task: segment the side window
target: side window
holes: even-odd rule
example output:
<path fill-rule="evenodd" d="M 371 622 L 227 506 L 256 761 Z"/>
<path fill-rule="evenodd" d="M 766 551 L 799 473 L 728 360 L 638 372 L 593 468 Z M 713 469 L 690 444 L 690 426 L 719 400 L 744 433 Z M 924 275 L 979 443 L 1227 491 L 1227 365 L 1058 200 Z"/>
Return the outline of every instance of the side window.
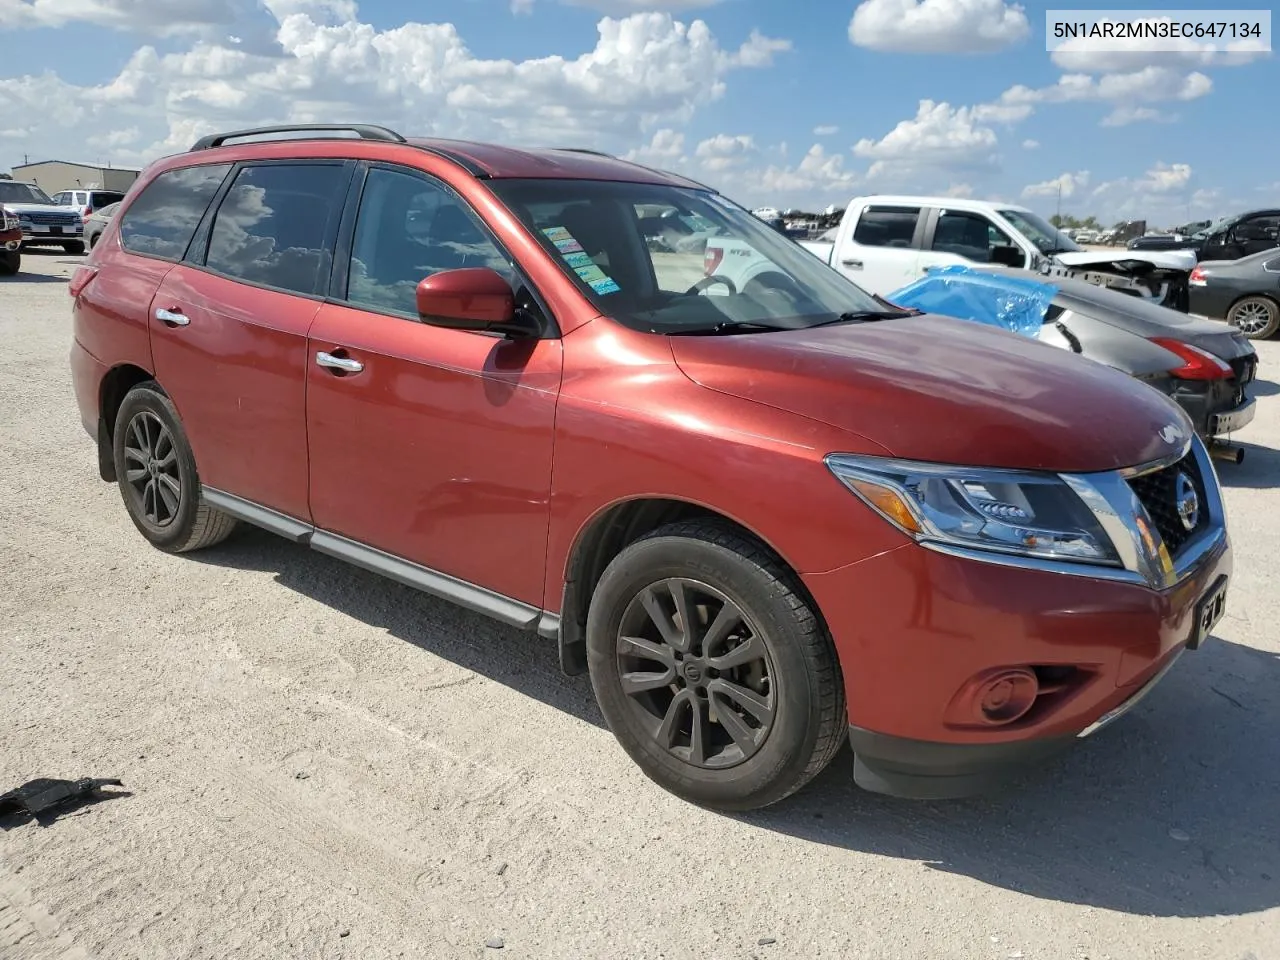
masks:
<path fill-rule="evenodd" d="M 910 248 L 920 214 L 920 208 L 876 206 L 868 206 L 863 211 L 856 226 L 853 237 L 855 243 L 866 246 Z"/>
<path fill-rule="evenodd" d="M 489 267 L 513 281 L 512 266 L 484 231 L 477 218 L 460 199 L 442 185 L 419 176 L 383 169 L 373 169 L 367 175 L 355 226 L 346 300 L 355 306 L 417 318 L 416 286 L 426 276 L 445 270 L 470 267 Z"/>
<path fill-rule="evenodd" d="M 230 163 L 176 169 L 160 174 L 133 200 L 123 217 L 120 227 L 120 238 L 125 249 L 131 252 L 173 260 L 181 259 L 202 217 L 230 168 Z"/>
<path fill-rule="evenodd" d="M 55 204 L 62 206 L 69 205 L 70 202 L 68 193 L 66 191 L 55 194 L 52 198 Z"/>
<path fill-rule="evenodd" d="M 941 210 L 939 214 L 934 233 L 932 250 L 955 254 L 976 262 L 991 262 L 992 250 L 997 247 L 1014 245 L 1010 237 L 980 214 L 962 211 Z"/>
<path fill-rule="evenodd" d="M 326 242 L 341 211 L 349 172 L 342 164 L 290 163 L 243 167 L 225 196 L 214 217 L 205 265 L 211 270 L 244 281 L 307 295 L 322 293 L 328 282 L 331 254 Z"/>
<path fill-rule="evenodd" d="M 1280 216 L 1272 215 L 1260 215 L 1241 222 L 1236 227 L 1234 231 L 1237 239 L 1258 242 L 1264 242 L 1268 241 L 1280 243 Z"/>

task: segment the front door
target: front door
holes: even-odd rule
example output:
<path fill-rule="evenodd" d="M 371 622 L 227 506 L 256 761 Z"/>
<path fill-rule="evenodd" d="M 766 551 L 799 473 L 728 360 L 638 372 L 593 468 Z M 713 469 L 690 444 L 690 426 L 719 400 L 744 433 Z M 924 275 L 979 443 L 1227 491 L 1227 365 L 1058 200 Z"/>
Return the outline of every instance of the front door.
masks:
<path fill-rule="evenodd" d="M 186 261 L 167 273 L 152 303 L 150 318 L 156 374 L 177 407 L 194 451 L 202 483 L 306 521 L 308 481 L 305 411 L 305 380 L 308 368 L 307 335 L 329 281 L 332 243 L 354 165 L 344 161 L 320 161 L 253 163 L 240 166 L 213 214 L 207 242 L 198 237 Z"/>
<path fill-rule="evenodd" d="M 931 235 L 926 237 L 926 249 L 922 251 L 918 261 L 918 276 L 925 276 L 930 268 L 955 264 L 983 264 L 998 263 L 1008 266 L 1014 266 L 1010 261 L 1020 256 L 1022 261 L 1019 266 L 1026 266 L 1026 255 L 1006 233 L 981 213 L 961 210 L 939 209 Z"/>
<path fill-rule="evenodd" d="M 322 307 L 311 330 L 307 366 L 307 429 L 310 457 L 310 506 L 317 528 L 540 608 L 548 530 L 554 420 L 562 367 L 561 340 L 508 341 L 493 335 L 430 326 L 419 320 L 415 303 L 416 284 L 429 274 L 456 267 L 492 267 L 511 280 L 518 301 L 538 311 L 517 272 L 473 211 L 443 183 L 412 169 L 377 164 L 367 172 L 355 222 L 346 281 L 336 281 L 331 303 Z"/>

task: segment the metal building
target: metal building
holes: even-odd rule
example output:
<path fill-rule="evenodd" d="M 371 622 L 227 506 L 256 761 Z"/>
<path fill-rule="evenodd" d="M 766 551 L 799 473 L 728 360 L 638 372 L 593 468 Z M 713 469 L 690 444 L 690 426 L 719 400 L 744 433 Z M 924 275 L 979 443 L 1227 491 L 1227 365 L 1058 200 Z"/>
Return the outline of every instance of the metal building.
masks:
<path fill-rule="evenodd" d="M 46 193 L 52 195 L 63 190 L 82 189 L 99 189 L 126 192 L 139 175 L 141 169 L 97 164 L 86 164 L 57 160 L 49 160 L 14 166 L 12 170 L 12 178 L 17 181 L 34 182 Z"/>

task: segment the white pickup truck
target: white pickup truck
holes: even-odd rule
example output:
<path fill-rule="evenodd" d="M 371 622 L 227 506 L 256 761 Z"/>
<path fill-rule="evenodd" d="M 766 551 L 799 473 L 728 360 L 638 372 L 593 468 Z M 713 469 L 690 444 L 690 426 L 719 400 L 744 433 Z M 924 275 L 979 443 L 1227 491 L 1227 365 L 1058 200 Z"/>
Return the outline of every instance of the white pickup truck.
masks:
<path fill-rule="evenodd" d="M 848 205 L 832 241 L 799 241 L 801 245 L 871 293 L 884 296 L 923 276 L 930 267 L 954 264 L 991 264 L 1032 269 L 1050 276 L 1070 276 L 1139 296 L 1185 312 L 1187 308 L 1187 280 L 1198 259 L 1191 251 L 1086 251 L 1034 212 L 1018 205 L 942 197 L 868 196 L 856 198 Z M 752 280 L 768 284 L 772 263 L 752 251 L 726 249 L 731 242 L 712 237 L 707 240 L 707 265 L 741 289 Z"/>

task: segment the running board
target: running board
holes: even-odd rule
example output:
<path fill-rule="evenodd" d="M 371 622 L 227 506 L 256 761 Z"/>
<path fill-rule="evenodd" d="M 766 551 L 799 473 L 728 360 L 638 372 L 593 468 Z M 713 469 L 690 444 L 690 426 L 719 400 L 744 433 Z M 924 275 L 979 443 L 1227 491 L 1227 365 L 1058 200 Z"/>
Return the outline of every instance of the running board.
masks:
<path fill-rule="evenodd" d="M 275 510 L 214 488 L 201 486 L 204 503 L 231 516 L 297 543 L 307 544 L 314 550 L 523 630 L 536 632 L 545 639 L 559 639 L 560 617 L 518 600 L 361 543 L 323 530 Z"/>

